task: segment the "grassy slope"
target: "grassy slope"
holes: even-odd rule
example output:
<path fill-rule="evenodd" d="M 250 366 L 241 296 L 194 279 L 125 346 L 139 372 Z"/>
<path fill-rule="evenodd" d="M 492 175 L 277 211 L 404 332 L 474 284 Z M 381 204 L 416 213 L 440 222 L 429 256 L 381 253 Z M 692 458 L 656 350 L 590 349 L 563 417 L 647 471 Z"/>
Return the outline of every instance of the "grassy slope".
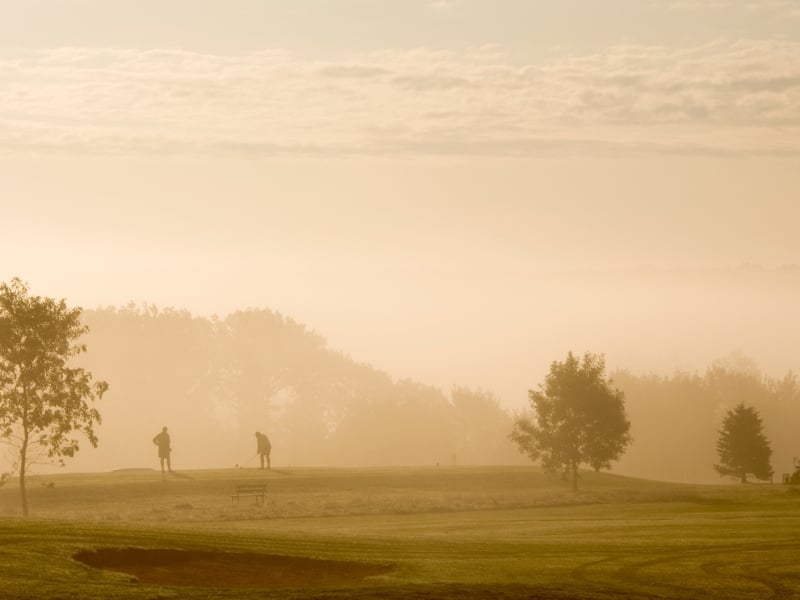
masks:
<path fill-rule="evenodd" d="M 2 598 L 130 598 L 383 597 L 393 594 L 437 597 L 503 595 L 511 597 L 540 593 L 545 597 L 588 597 L 763 598 L 800 597 L 800 497 L 784 486 L 685 486 L 586 473 L 577 494 L 533 468 L 298 470 L 263 472 L 255 470 L 197 471 L 162 482 L 159 472 L 66 475 L 31 481 L 31 520 L 17 517 L 17 490 L 9 485 L 0 489 L 0 592 Z M 78 549 L 118 546 L 244 551 L 397 564 L 395 572 L 372 579 L 363 589 L 268 591 L 157 587 L 130 582 L 125 575 L 91 569 L 70 559 Z M 267 505 L 231 504 L 229 494 L 236 483 L 265 479 L 269 492 Z"/>

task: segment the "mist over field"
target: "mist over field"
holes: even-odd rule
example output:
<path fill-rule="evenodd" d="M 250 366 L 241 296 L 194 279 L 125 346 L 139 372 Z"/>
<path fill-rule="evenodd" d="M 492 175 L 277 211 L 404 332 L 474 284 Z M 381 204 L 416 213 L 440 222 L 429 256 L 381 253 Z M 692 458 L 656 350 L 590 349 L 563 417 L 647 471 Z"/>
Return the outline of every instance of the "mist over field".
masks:
<path fill-rule="evenodd" d="M 551 275 L 536 284 L 549 290 L 528 316 L 517 315 L 527 326 L 516 332 L 510 309 L 491 322 L 503 325 L 483 334 L 494 347 L 431 349 L 431 339 L 443 343 L 446 337 L 434 327 L 420 341 L 415 358 L 422 374 L 393 372 L 378 363 L 355 360 L 344 348 L 337 348 L 311 326 L 267 308 L 246 308 L 223 317 L 198 316 L 177 308 L 136 305 L 85 310 L 88 353 L 80 362 L 113 384 L 100 405 L 104 420 L 98 449 L 85 448 L 68 465 L 68 471 L 155 467 L 158 459 L 150 438 L 166 424 L 171 429 L 174 466 L 179 469 L 256 467 L 254 431 L 267 432 L 273 443 L 273 463 L 286 466 L 452 466 L 529 463 L 508 438 L 515 417 L 528 411 L 527 391 L 541 385 L 551 361 L 562 360 L 568 351 L 605 351 L 611 377 L 624 393 L 634 441 L 614 470 L 619 473 L 668 481 L 719 482 L 712 467 L 716 460 L 715 442 L 725 412 L 741 401 L 760 409 L 774 453 L 773 464 L 776 474 L 790 471 L 797 448 L 789 423 L 800 417 L 800 385 L 791 367 L 800 327 L 790 316 L 800 300 L 800 270 L 792 267 L 771 270 L 748 266 L 729 270 L 663 272 L 654 269 L 609 273 L 575 273 Z M 444 385 L 424 379 L 425 372 L 452 378 Z M 477 325 L 464 320 L 466 331 Z"/>
<path fill-rule="evenodd" d="M 757 407 L 772 445 L 775 476 L 791 470 L 798 402 L 794 375 L 800 368 L 800 235 L 800 110 L 800 6 L 796 0 L 724 1 L 504 2 L 501 8 L 476 0 L 238 2 L 47 2 L 8 2 L 0 21 L 0 282 L 19 277 L 37 294 L 83 307 L 88 353 L 75 360 L 110 386 L 97 408 L 103 417 L 97 450 L 85 443 L 66 467 L 70 472 L 158 466 L 153 436 L 167 425 L 173 438 L 175 467 L 185 469 L 253 464 L 256 429 L 270 434 L 276 465 L 425 465 L 528 464 L 507 436 L 551 366 L 571 352 L 601 354 L 625 397 L 633 441 L 614 468 L 619 473 L 673 481 L 714 482 L 715 441 L 725 412 L 740 402 Z M 14 461 L 0 456 L 0 473 Z"/>

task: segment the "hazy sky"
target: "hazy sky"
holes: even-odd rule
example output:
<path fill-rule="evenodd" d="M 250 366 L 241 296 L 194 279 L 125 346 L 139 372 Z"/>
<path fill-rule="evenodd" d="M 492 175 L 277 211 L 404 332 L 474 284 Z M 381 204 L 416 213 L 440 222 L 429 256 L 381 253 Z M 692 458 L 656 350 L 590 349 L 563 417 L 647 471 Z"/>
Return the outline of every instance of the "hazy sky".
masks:
<path fill-rule="evenodd" d="M 553 361 L 569 350 L 607 352 L 610 364 L 644 369 L 700 366 L 733 350 L 747 353 L 776 370 L 796 367 L 798 275 L 778 269 L 800 261 L 800 0 L 627 0 L 595 1 L 359 0 L 226 1 L 190 0 L 5 0 L 0 6 L 0 280 L 20 275 L 35 291 L 88 307 L 146 301 L 208 315 L 248 306 L 273 308 L 306 323 L 328 338 L 332 346 L 394 374 L 449 388 L 452 384 L 483 385 L 516 407 Z M 756 285 L 747 274 L 732 283 L 701 275 L 755 263 L 777 272 Z"/>

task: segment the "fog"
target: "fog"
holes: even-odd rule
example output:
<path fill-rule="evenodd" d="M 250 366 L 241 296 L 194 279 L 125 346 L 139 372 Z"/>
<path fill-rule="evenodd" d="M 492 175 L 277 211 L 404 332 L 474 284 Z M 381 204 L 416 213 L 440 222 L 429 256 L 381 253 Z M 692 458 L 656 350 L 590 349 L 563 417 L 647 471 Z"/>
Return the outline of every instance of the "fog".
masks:
<path fill-rule="evenodd" d="M 324 338 L 324 332 L 267 308 L 247 308 L 222 317 L 200 317 L 182 309 L 143 304 L 85 310 L 88 352 L 80 362 L 112 386 L 101 403 L 100 447 L 92 450 L 88 445 L 67 465 L 70 471 L 158 467 L 157 454 L 151 439 L 164 425 L 170 428 L 175 469 L 256 467 L 254 431 L 266 432 L 272 441 L 274 466 L 474 465 L 528 463 L 508 439 L 514 417 L 527 409 L 527 391 L 541 384 L 551 361 L 563 359 L 568 351 L 606 353 L 610 375 L 625 393 L 634 441 L 614 471 L 635 476 L 673 481 L 718 482 L 714 469 L 716 435 L 726 410 L 743 401 L 760 409 L 774 451 L 773 466 L 777 474 L 790 471 L 797 450 L 790 424 L 800 417 L 800 386 L 792 373 L 800 328 L 792 316 L 800 298 L 800 268 L 765 269 L 752 266 L 729 270 L 665 271 L 653 270 L 549 275 L 536 284 L 542 296 L 523 318 L 507 309 L 502 314 L 488 310 L 485 319 L 464 316 L 456 306 L 450 318 L 468 332 L 458 341 L 433 328 L 410 328 L 392 338 L 416 346 L 420 364 L 431 363 L 417 373 L 394 373 L 375 362 L 359 361 Z M 453 378 L 448 386 L 438 385 L 426 373 Z M 477 347 L 464 350 L 473 336 Z"/>
<path fill-rule="evenodd" d="M 568 351 L 600 353 L 626 393 L 634 442 L 616 469 L 623 474 L 687 481 L 718 481 L 710 466 L 720 415 L 738 399 L 762 408 L 780 474 L 797 453 L 788 431 L 797 403 L 788 373 L 798 371 L 800 284 L 800 123 L 800 33 L 794 2 L 622 1 L 608 4 L 511 1 L 490 9 L 478 0 L 421 0 L 389 4 L 349 0 L 319 3 L 181 1 L 170 4 L 88 1 L 67 7 L 38 1 L 10 6 L 0 30 L 0 282 L 19 276 L 36 293 L 81 306 L 89 328 L 85 366 L 111 387 L 101 404 L 100 448 L 83 447 L 67 470 L 103 470 L 157 465 L 152 437 L 166 424 L 174 436 L 176 468 L 231 467 L 252 461 L 255 429 L 270 434 L 276 465 L 483 464 L 526 462 L 506 438 L 515 416 L 528 408 L 527 394 Z M 744 397 L 731 392 L 742 368 L 749 376 Z M 678 452 L 665 452 L 664 444 L 689 439 Z"/>
<path fill-rule="evenodd" d="M 87 366 L 112 387 L 99 408 L 104 417 L 97 451 L 84 446 L 67 470 L 102 470 L 158 465 L 151 437 L 167 424 L 174 437 L 176 468 L 231 467 L 253 461 L 255 429 L 271 435 L 277 465 L 480 464 L 526 462 L 506 438 L 514 415 L 527 407 L 527 391 L 542 382 L 550 363 L 571 351 L 605 353 L 610 373 L 671 376 L 677 371 L 702 378 L 714 362 L 737 353 L 750 358 L 763 376 L 780 379 L 797 369 L 799 281 L 795 160 L 654 158 L 635 161 L 578 159 L 457 162 L 307 161 L 241 163 L 206 159 L 135 160 L 17 159 L 2 162 L 5 207 L 4 280 L 19 275 L 34 291 L 83 307 L 89 327 Z M 628 400 L 634 442 L 615 470 L 633 475 L 683 481 L 719 481 L 711 468 L 719 419 L 734 402 L 715 393 L 642 390 L 629 381 Z M 230 348 L 232 334 L 220 326 L 239 310 L 281 316 L 313 334 L 314 359 L 292 359 L 281 337 L 252 330 L 249 346 Z M 775 419 L 764 424 L 775 444 L 775 473 L 785 472 L 797 452 L 784 426 L 794 418 L 790 408 L 769 410 Z M 182 315 L 178 322 L 152 318 L 139 339 L 102 314 L 113 311 Z M 458 410 L 453 388 L 465 388 L 479 398 L 470 409 Z M 693 442 L 665 455 L 664 444 L 686 437 L 691 427 Z M 694 415 L 682 401 L 701 395 L 704 413 Z M 241 388 L 247 369 L 256 369 L 255 379 Z"/>

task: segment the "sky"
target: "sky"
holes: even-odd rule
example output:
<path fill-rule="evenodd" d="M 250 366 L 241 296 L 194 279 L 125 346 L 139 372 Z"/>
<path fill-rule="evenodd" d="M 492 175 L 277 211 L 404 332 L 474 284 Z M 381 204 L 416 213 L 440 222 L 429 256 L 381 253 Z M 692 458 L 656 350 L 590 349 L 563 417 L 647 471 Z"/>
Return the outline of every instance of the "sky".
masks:
<path fill-rule="evenodd" d="M 0 281 L 19 275 L 37 292 L 88 308 L 133 302 L 178 307 L 204 317 L 253 306 L 278 310 L 326 336 L 331 346 L 393 374 L 440 386 L 467 385 L 493 390 L 508 407 L 521 407 L 550 364 L 570 350 L 606 353 L 610 366 L 643 370 L 700 369 L 733 351 L 750 355 L 770 373 L 798 370 L 800 257 L 800 0 L 630 0 L 593 1 L 364 0 L 218 0 L 2 0 L 0 9 Z"/>

